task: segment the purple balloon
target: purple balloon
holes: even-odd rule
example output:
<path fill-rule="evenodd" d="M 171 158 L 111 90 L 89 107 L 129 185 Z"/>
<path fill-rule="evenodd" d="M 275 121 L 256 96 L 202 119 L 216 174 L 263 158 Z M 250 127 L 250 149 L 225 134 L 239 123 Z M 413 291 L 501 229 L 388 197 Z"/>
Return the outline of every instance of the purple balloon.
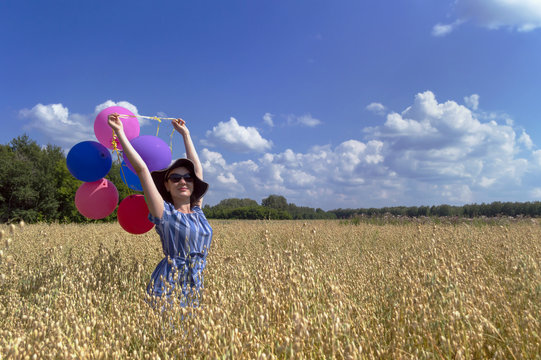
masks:
<path fill-rule="evenodd" d="M 167 167 L 171 162 L 172 156 L 170 148 L 163 140 L 158 137 L 150 135 L 143 135 L 131 139 L 130 142 L 134 148 L 141 157 L 148 167 L 149 171 L 161 170 Z M 135 172 L 135 170 L 129 161 L 126 155 L 124 153 L 124 159 L 129 169 Z"/>

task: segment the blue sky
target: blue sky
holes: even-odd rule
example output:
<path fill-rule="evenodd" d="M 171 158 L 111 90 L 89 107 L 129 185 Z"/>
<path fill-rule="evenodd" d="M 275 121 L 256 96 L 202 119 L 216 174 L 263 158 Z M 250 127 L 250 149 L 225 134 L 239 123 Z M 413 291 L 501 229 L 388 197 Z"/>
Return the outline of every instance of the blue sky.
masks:
<path fill-rule="evenodd" d="M 407 205 L 460 204 L 499 201 L 541 201 L 541 136 L 539 116 L 541 112 L 541 2 L 532 0 L 505 1 L 501 0 L 287 1 L 282 0 L 238 1 L 38 1 L 5 0 L 0 3 L 0 141 L 4 144 L 25 132 L 40 144 L 53 143 L 67 150 L 80 141 L 94 140 L 93 123 L 98 110 L 117 103 L 143 115 L 179 117 L 186 119 L 204 166 L 206 180 L 212 185 L 205 201 L 212 205 L 228 197 L 250 198 L 259 201 L 271 194 L 283 195 L 294 204 L 329 209 Z M 157 122 L 141 121 L 141 135 L 156 135 Z M 159 136 L 169 143 L 171 124 L 161 123 Z M 174 157 L 184 156 L 179 134 L 174 137 Z"/>

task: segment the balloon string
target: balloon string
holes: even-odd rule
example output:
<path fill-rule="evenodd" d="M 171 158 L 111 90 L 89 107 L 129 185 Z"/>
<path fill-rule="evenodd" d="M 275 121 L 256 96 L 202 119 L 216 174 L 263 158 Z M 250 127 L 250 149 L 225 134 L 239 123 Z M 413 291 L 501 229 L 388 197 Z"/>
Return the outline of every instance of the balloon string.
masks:
<path fill-rule="evenodd" d="M 156 134 L 156 138 L 159 134 L 160 124 L 161 124 L 162 120 L 178 120 L 175 118 L 160 118 L 156 116 L 151 117 L 149 116 L 137 115 L 133 115 L 123 114 L 118 116 L 121 118 L 133 117 L 136 118 L 144 118 L 158 121 L 158 124 Z M 171 153 L 172 151 L 172 143 L 170 147 L 171 149 Z"/>
<path fill-rule="evenodd" d="M 150 116 L 136 115 L 132 115 L 122 114 L 118 116 L 121 118 L 133 117 L 136 118 L 143 118 L 147 119 L 154 120 L 161 122 L 161 120 L 177 120 L 177 118 L 173 118 L 165 117 L 161 118 L 156 116 Z"/>
<path fill-rule="evenodd" d="M 158 136 L 159 132 L 160 125 L 161 123 L 161 119 L 157 117 L 153 117 L 152 119 L 158 121 L 157 131 L 156 133 L 156 137 Z"/>
<path fill-rule="evenodd" d="M 118 161 L 120 165 L 120 168 L 123 180 L 126 185 L 127 185 L 127 178 L 124 172 L 121 159 L 120 156 L 120 152 L 117 146 L 117 141 L 118 143 L 117 137 L 114 130 L 112 132 L 112 141 L 113 151 L 116 153 Z M 129 186 L 128 185 L 128 191 L 129 195 L 133 195 Z"/>
<path fill-rule="evenodd" d="M 150 117 L 152 116 L 134 115 L 122 114 L 118 116 L 121 118 L 126 118 L 130 117 L 135 118 L 143 118 L 158 121 L 158 125 L 156 135 L 157 137 L 159 133 L 160 123 L 164 120 L 179 120 L 176 118 L 165 118 L 167 117 L 162 118 L 155 116 Z M 173 141 L 173 137 L 175 130 L 173 130 L 170 137 L 170 149 L 172 154 L 173 152 L 173 147 L 172 143 Z"/>

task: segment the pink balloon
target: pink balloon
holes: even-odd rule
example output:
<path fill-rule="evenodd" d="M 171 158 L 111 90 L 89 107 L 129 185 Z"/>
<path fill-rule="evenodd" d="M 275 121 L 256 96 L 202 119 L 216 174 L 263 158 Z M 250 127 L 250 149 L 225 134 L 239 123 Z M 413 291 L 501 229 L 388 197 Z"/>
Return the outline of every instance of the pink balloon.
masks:
<path fill-rule="evenodd" d="M 148 219 L 149 211 L 143 195 L 138 194 L 134 195 L 131 195 L 122 200 L 119 205 L 117 213 L 117 216 L 119 223 L 123 229 L 132 234 L 142 234 L 147 232 L 154 227 L 154 224 Z"/>
<path fill-rule="evenodd" d="M 96 117 L 94 124 L 94 130 L 97 140 L 103 145 L 110 149 L 114 149 L 112 144 L 113 138 L 112 136 L 113 132 L 111 128 L 108 124 L 108 115 L 116 112 L 121 115 L 134 115 L 132 112 L 125 108 L 120 106 L 111 106 L 101 111 Z M 124 117 L 126 118 L 121 118 L 126 136 L 130 140 L 135 137 L 139 136 L 140 130 L 138 119 L 134 117 Z M 117 141 L 117 149 L 122 150 L 122 145 Z"/>
<path fill-rule="evenodd" d="M 114 211 L 118 203 L 119 196 L 117 189 L 113 183 L 106 179 L 101 179 L 97 181 L 83 183 L 76 192 L 75 197 L 75 204 L 79 212 L 84 216 L 91 219 L 101 219 L 106 217 Z"/>

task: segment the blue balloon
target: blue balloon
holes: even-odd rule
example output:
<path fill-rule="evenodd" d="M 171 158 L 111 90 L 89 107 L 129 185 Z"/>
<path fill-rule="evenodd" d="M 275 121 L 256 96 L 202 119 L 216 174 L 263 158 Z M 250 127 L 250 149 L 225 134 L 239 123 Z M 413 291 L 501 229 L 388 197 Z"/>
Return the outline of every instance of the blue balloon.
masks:
<path fill-rule="evenodd" d="M 92 141 L 83 141 L 73 146 L 69 152 L 66 159 L 67 167 L 71 174 L 76 178 L 85 182 L 93 182 L 102 179 L 110 170 L 112 166 L 112 158 L 108 149 L 98 142 Z"/>
<path fill-rule="evenodd" d="M 133 171 L 129 169 L 125 161 L 123 160 L 121 164 L 120 173 L 121 177 L 124 182 L 130 189 L 138 191 L 143 191 L 142 186 L 138 177 Z"/>

